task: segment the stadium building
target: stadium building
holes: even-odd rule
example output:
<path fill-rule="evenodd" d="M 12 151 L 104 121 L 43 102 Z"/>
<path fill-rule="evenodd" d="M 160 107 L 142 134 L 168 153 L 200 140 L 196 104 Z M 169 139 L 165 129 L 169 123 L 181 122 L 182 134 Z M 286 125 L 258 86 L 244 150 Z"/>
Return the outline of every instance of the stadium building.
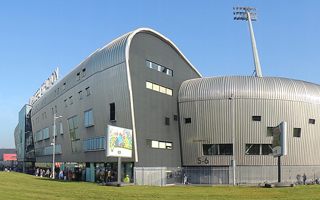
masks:
<path fill-rule="evenodd" d="M 135 184 L 156 185 L 164 185 L 182 182 L 184 174 L 190 183 L 205 184 L 254 183 L 277 181 L 277 161 L 271 154 L 272 134 L 269 130 L 283 121 L 288 122 L 288 155 L 282 157 L 283 180 L 295 182 L 299 176 L 306 172 L 308 179 L 319 177 L 320 158 L 317 153 L 320 127 L 318 122 L 320 114 L 320 85 L 291 79 L 270 77 L 223 77 L 203 78 L 176 46 L 167 38 L 154 30 L 141 28 L 120 37 L 93 53 L 62 79 L 56 81 L 58 75 L 52 76 L 30 100 L 32 129 L 36 160 L 35 167 L 51 167 L 53 151 L 52 140 L 56 126 L 55 149 L 56 166 L 62 170 L 67 169 L 75 174 L 73 179 L 91 181 L 106 181 L 106 172 L 117 170 L 117 158 L 106 157 L 107 141 L 107 130 L 110 125 L 132 130 L 133 138 L 133 149 L 132 158 L 123 158 L 121 167 L 122 177 L 127 174 Z"/>

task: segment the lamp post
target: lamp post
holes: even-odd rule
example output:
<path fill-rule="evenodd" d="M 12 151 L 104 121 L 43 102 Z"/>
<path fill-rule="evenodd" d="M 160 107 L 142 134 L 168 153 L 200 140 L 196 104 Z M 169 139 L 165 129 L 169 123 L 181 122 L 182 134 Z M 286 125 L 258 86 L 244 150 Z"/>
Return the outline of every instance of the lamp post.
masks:
<path fill-rule="evenodd" d="M 56 128 L 56 119 L 62 118 L 62 116 L 56 116 L 56 113 L 54 113 L 53 124 L 53 142 L 51 144 L 53 147 L 52 163 L 52 179 L 55 179 L 55 144 Z"/>
<path fill-rule="evenodd" d="M 252 23 L 252 21 L 257 21 L 256 9 L 252 7 L 235 7 L 233 8 L 234 20 L 243 20 L 248 21 L 249 28 L 251 40 L 253 55 L 255 67 L 255 76 L 258 77 L 262 77 L 262 73 L 260 64 L 258 52 L 255 39 Z"/>
<path fill-rule="evenodd" d="M 232 126 L 232 163 L 231 161 L 232 166 L 233 182 L 233 186 L 237 185 L 236 184 L 236 161 L 235 140 L 235 110 L 234 99 L 234 95 L 233 92 L 229 98 L 231 105 L 231 110 Z"/>

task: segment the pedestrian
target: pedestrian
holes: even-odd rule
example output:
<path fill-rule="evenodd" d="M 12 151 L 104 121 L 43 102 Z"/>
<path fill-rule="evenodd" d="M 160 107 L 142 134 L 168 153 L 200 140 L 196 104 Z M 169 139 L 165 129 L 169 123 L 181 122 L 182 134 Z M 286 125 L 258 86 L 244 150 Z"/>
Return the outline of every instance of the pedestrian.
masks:
<path fill-rule="evenodd" d="M 188 178 L 186 174 L 184 174 L 183 182 L 185 185 L 188 184 Z"/>
<path fill-rule="evenodd" d="M 305 172 L 303 175 L 303 183 L 305 186 L 307 178 Z"/>

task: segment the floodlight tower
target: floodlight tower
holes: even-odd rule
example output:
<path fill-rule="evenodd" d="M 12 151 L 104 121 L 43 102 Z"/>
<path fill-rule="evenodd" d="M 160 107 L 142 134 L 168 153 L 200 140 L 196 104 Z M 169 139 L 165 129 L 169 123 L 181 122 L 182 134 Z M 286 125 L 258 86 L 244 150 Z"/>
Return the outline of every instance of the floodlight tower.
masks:
<path fill-rule="evenodd" d="M 254 61 L 255 67 L 255 76 L 258 77 L 262 77 L 261 67 L 260 64 L 258 52 L 255 39 L 254 34 L 252 23 L 252 21 L 256 21 L 257 20 L 256 13 L 256 9 L 252 7 L 235 7 L 233 8 L 234 20 L 244 20 L 248 21 L 249 28 L 251 39 L 252 48 Z"/>

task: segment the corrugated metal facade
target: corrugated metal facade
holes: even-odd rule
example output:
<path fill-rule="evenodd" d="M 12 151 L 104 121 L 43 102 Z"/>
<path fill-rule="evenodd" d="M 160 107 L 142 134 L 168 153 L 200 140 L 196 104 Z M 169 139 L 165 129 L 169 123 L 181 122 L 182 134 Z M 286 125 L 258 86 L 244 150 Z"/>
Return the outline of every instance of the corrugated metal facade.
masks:
<path fill-rule="evenodd" d="M 232 155 L 226 155 L 204 156 L 202 146 L 204 144 L 232 144 L 232 120 L 235 120 L 235 148 L 237 165 L 244 166 L 268 166 L 276 165 L 277 159 L 269 155 L 245 155 L 245 144 L 271 144 L 272 137 L 267 136 L 267 127 L 273 127 L 278 125 L 282 121 L 288 122 L 288 155 L 282 157 L 282 164 L 288 166 L 320 166 L 319 144 L 320 140 L 320 86 L 312 83 L 284 78 L 268 77 L 259 78 L 257 77 L 246 77 L 237 76 L 233 77 L 223 77 L 195 79 L 186 81 L 182 84 L 179 94 L 179 104 L 181 127 L 181 140 L 184 166 L 231 166 Z M 293 137 L 293 128 L 301 128 L 301 137 Z M 208 158 L 208 164 L 198 163 L 198 159 L 203 159 Z M 261 121 L 253 121 L 251 116 L 261 116 Z M 184 123 L 184 118 L 191 118 L 192 122 L 188 124 Z M 315 119 L 315 124 L 310 124 L 308 119 Z M 232 105 L 234 105 L 234 116 L 232 116 Z"/>

